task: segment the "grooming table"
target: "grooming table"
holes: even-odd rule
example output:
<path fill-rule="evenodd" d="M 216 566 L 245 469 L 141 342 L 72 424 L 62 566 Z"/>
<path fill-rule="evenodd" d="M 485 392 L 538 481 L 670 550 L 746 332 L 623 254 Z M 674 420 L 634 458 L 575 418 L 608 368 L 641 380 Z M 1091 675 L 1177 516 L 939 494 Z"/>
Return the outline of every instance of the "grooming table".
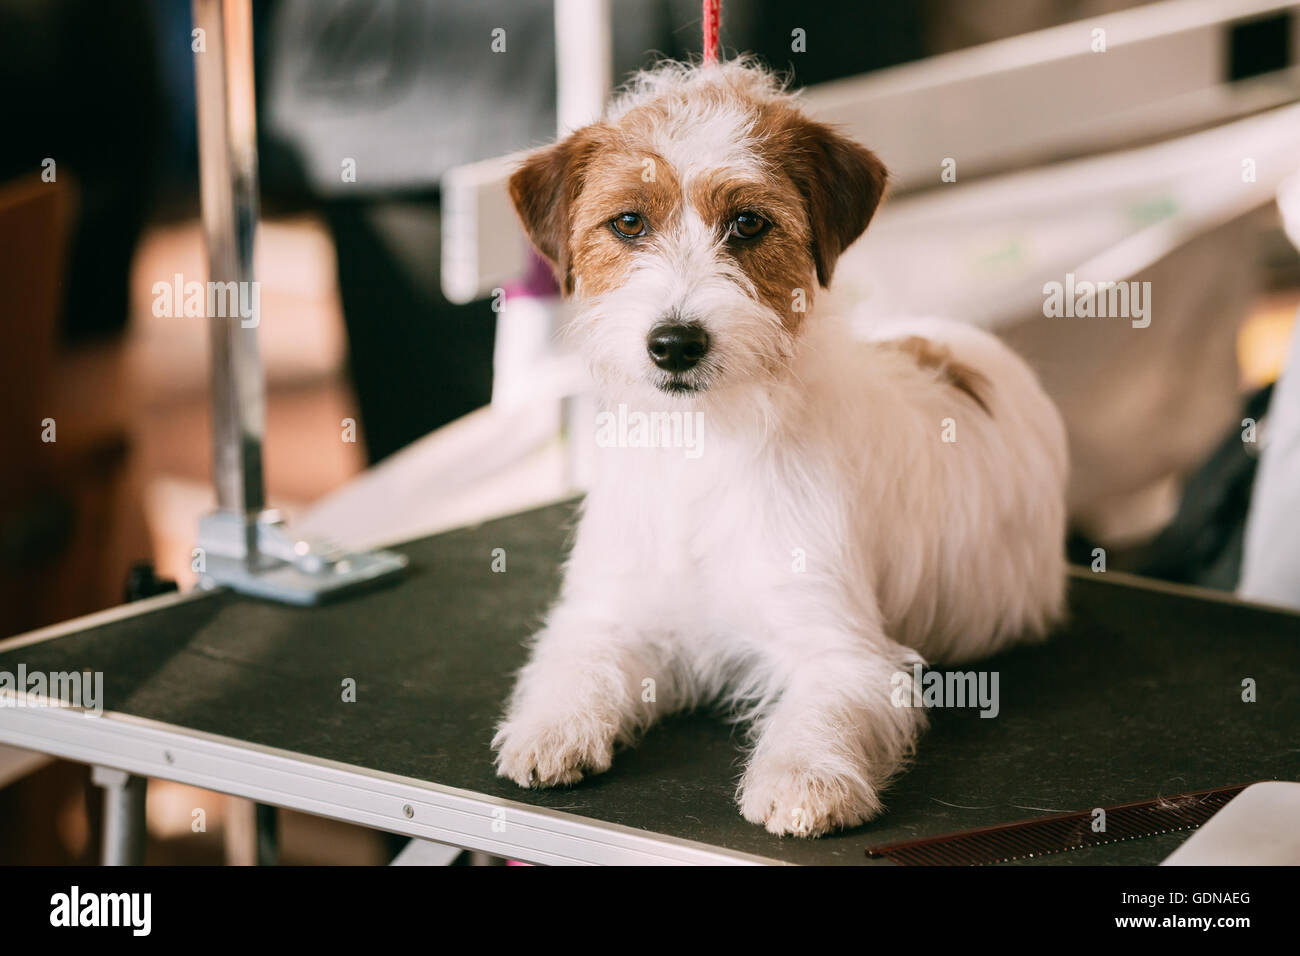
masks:
<path fill-rule="evenodd" d="M 742 820 L 732 799 L 739 766 L 739 735 L 711 713 L 672 718 L 651 730 L 637 748 L 618 754 L 611 771 L 565 790 L 525 791 L 494 776 L 488 742 L 529 635 L 554 594 L 574 504 L 564 503 L 398 546 L 412 562 L 405 578 L 330 606 L 283 607 L 221 591 L 164 596 L 0 643 L 0 671 L 103 671 L 105 713 L 97 719 L 60 707 L 0 707 L 0 742 L 146 777 L 165 778 L 383 830 L 537 863 L 721 863 L 892 864 L 865 856 L 867 846 L 1263 779 L 1300 780 L 1300 616 L 1113 574 L 1076 573 L 1071 590 L 1071 621 L 1046 645 L 1015 650 L 971 667 L 1000 672 L 1001 714 L 982 720 L 976 710 L 936 710 L 914 766 L 887 794 L 888 813 L 863 828 L 815 841 L 776 838 Z M 1157 864 L 1187 837 L 1176 833 L 1047 856 L 1046 863 Z M 1242 702 L 1242 680 L 1257 681 L 1257 703 Z M 490 570 L 496 547 L 508 554 L 505 574 Z M 356 680 L 356 703 L 342 703 L 343 681 Z"/>

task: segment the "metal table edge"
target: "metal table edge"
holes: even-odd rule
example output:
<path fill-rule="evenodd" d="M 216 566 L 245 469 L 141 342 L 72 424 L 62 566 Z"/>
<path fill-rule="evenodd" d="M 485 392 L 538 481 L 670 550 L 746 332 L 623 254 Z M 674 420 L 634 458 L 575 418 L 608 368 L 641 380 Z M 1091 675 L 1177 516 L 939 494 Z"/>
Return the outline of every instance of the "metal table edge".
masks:
<path fill-rule="evenodd" d="M 54 705 L 27 694 L 23 707 L 9 701 L 0 706 L 0 742 L 91 765 L 106 766 L 149 778 L 170 780 L 346 822 L 533 863 L 549 865 L 582 864 L 627 865 L 718 865 L 777 864 L 781 861 L 410 778 L 233 739 L 111 711 L 96 717 L 76 708 Z"/>

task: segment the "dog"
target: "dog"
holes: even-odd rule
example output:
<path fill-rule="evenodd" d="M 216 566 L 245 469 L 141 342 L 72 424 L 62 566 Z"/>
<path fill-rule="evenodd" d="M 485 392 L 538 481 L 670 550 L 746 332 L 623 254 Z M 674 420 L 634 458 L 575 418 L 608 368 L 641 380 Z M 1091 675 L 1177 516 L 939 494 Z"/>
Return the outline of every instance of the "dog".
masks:
<path fill-rule="evenodd" d="M 778 78 L 741 58 L 718 65 L 664 64 L 633 79 L 600 120 L 525 158 L 508 184 L 520 221 L 574 307 L 570 333 L 590 363 L 604 407 L 694 416 L 704 425 L 698 456 L 661 444 L 602 448 L 576 530 L 559 597 L 536 636 L 492 742 L 498 774 L 526 787 L 569 785 L 610 768 L 614 753 L 665 714 L 718 703 L 746 725 L 749 745 L 736 796 L 743 817 L 779 835 L 814 836 L 859 824 L 882 812 L 881 792 L 910 758 L 925 723 L 924 708 L 906 705 L 919 664 L 966 662 L 1045 635 L 1064 611 L 1066 442 L 1061 418 L 1028 366 L 995 338 L 970 326 L 937 319 L 900 320 L 854 338 L 828 289 L 838 256 L 865 231 L 886 189 L 887 171 L 873 152 L 804 114 Z"/>

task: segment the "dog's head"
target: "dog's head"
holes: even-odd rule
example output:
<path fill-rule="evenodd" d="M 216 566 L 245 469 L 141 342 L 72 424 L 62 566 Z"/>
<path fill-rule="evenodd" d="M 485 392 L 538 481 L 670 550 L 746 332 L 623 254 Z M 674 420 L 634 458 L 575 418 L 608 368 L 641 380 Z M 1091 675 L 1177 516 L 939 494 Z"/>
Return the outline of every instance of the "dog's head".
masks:
<path fill-rule="evenodd" d="M 687 398 L 735 384 L 774 379 L 786 366 L 818 287 L 829 283 L 837 257 L 865 230 L 882 196 L 887 172 L 871 151 L 803 115 L 770 73 L 740 60 L 719 66 L 689 67 L 671 63 L 639 76 L 599 122 L 529 156 L 510 180 L 510 194 L 529 237 L 553 266 L 563 293 L 576 301 L 575 329 L 600 381 L 622 392 L 647 389 Z"/>

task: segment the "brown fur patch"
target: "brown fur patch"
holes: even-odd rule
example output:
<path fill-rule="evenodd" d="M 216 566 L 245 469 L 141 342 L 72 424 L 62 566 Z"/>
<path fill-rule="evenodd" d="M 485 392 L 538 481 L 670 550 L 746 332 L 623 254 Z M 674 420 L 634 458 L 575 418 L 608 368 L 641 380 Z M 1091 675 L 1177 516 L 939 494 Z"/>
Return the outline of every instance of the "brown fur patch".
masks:
<path fill-rule="evenodd" d="M 583 187 L 587 166 L 601 139 L 602 127 L 594 125 L 580 130 L 558 143 L 530 154 L 510 178 L 508 186 L 510 195 L 523 227 L 535 247 L 551 263 L 563 292 L 568 295 L 574 290 L 569 244 L 572 208 Z"/>
<path fill-rule="evenodd" d="M 724 248 L 751 281 L 759 299 L 780 316 L 787 331 L 795 331 L 813 300 L 816 282 L 807 217 L 798 191 L 787 177 L 778 174 L 759 182 L 737 181 L 724 170 L 696 180 L 692 187 L 691 202 L 706 222 L 713 224 L 721 236 L 738 214 L 748 211 L 759 215 L 770 223 L 767 231 L 753 240 L 731 239 Z"/>
<path fill-rule="evenodd" d="M 585 185 L 576 203 L 569 240 L 574 270 L 581 279 L 583 295 L 598 295 L 622 283 L 637 251 L 653 249 L 658 234 L 670 232 L 678 224 L 681 213 L 681 186 L 670 164 L 644 145 L 626 144 L 626 137 L 620 137 L 620 148 L 607 147 L 599 149 L 589 164 Z M 624 212 L 635 212 L 644 218 L 646 236 L 626 241 L 615 235 L 609 227 L 610 221 Z"/>
<path fill-rule="evenodd" d="M 977 370 L 954 359 L 949 348 L 917 335 L 898 339 L 881 341 L 880 346 L 893 348 L 911 355 L 920 367 L 936 371 L 945 383 L 967 394 L 991 417 L 992 413 L 983 395 L 991 387 L 987 377 Z"/>
<path fill-rule="evenodd" d="M 770 163 L 785 172 L 804 198 L 811 230 L 811 249 L 818 279 L 823 286 L 828 285 L 838 256 L 865 231 L 884 194 L 888 173 L 882 162 L 869 150 L 826 125 L 810 120 L 792 106 L 774 103 L 763 110 L 754 130 Z"/>

